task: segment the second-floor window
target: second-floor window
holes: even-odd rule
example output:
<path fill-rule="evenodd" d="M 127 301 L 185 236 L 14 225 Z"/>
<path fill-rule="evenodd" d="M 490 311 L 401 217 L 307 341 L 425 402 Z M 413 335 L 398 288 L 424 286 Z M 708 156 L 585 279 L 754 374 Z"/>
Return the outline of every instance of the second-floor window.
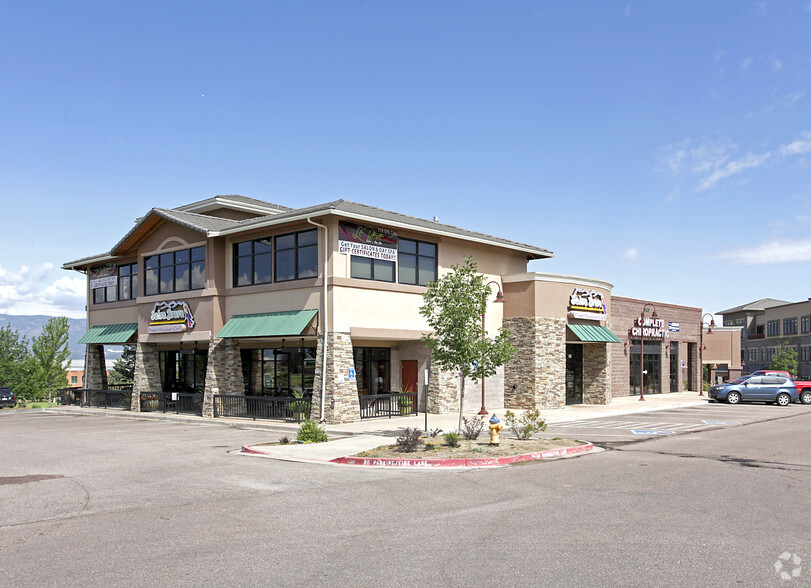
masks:
<path fill-rule="evenodd" d="M 811 316 L 803 316 L 801 319 L 801 331 L 803 334 L 811 332 Z"/>
<path fill-rule="evenodd" d="M 431 282 L 436 281 L 438 264 L 437 255 L 437 247 L 436 243 L 431 243 L 408 239 L 400 238 L 398 246 L 399 283 L 425 286 Z"/>
<path fill-rule="evenodd" d="M 201 289 L 205 288 L 205 246 L 201 246 L 192 248 L 145 257 L 145 276 L 146 280 L 145 295 L 151 295 Z"/>
<path fill-rule="evenodd" d="M 394 262 L 357 256 L 351 256 L 351 277 L 354 278 L 366 279 L 389 282 L 394 282 L 395 266 Z"/>
<path fill-rule="evenodd" d="M 272 282 L 272 238 L 264 238 L 233 244 L 233 282 L 235 286 L 244 286 Z"/>
<path fill-rule="evenodd" d="M 772 336 L 780 336 L 780 324 L 779 320 L 771 320 L 767 322 L 767 336 L 771 337 Z"/>
<path fill-rule="evenodd" d="M 312 229 L 275 237 L 275 278 L 276 282 L 318 277 L 318 242 L 317 229 Z"/>
<path fill-rule="evenodd" d="M 138 294 L 138 263 L 132 263 L 118 266 L 118 296 L 119 300 L 128 300 L 137 298 Z"/>
<path fill-rule="evenodd" d="M 798 320 L 795 316 L 795 318 L 788 318 L 783 320 L 783 335 L 792 335 L 797 334 L 797 326 Z"/>

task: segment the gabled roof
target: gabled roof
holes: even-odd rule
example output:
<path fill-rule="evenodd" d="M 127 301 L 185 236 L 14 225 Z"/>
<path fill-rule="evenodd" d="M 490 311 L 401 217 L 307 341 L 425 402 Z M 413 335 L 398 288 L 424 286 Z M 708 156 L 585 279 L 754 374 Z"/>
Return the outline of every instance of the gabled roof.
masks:
<path fill-rule="evenodd" d="M 221 236 L 266 226 L 271 226 L 300 219 L 331 215 L 383 223 L 396 228 L 408 228 L 493 245 L 498 245 L 521 251 L 527 254 L 529 259 L 539 259 L 555 256 L 551 251 L 531 245 L 460 228 L 450 225 L 407 215 L 341 199 L 334 201 L 271 216 L 240 221 L 239 226 L 218 231 Z"/>
<path fill-rule="evenodd" d="M 134 227 L 107 253 L 91 256 L 63 264 L 63 269 L 81 270 L 92 264 L 105 262 L 130 253 L 137 243 L 164 221 L 169 221 L 199 232 L 208 237 L 236 234 L 243 232 L 309 218 L 336 216 L 367 222 L 374 222 L 401 229 L 408 229 L 511 249 L 525 254 L 528 260 L 554 257 L 552 252 L 542 248 L 453 226 L 342 199 L 309 207 L 294 209 L 273 204 L 242 196 L 217 196 L 210 199 L 173 209 L 154 208 L 136 222 Z M 192 208 L 213 210 L 226 204 L 243 203 L 257 210 L 263 207 L 265 215 L 240 221 L 191 212 Z"/>
<path fill-rule="evenodd" d="M 720 315 L 732 314 L 742 312 L 762 312 L 769 308 L 780 306 L 792 303 L 786 301 L 768 298 L 764 298 L 753 302 L 729 309 L 716 312 Z"/>
<path fill-rule="evenodd" d="M 214 210 L 224 208 L 255 213 L 262 215 L 275 214 L 282 212 L 293 210 L 292 208 L 240 195 L 218 195 L 211 198 L 181 206 L 174 208 L 177 210 L 186 212 L 205 213 Z"/>

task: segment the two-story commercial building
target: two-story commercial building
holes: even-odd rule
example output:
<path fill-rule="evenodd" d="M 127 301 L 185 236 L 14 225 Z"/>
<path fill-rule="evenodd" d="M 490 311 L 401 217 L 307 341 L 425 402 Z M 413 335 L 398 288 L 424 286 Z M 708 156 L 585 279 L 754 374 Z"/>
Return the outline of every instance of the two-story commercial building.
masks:
<path fill-rule="evenodd" d="M 557 408 L 573 402 L 608 403 L 612 397 L 611 346 L 622 346 L 622 340 L 611 330 L 611 284 L 598 280 L 550 274 L 527 273 L 527 262 L 552 257 L 546 249 L 343 200 L 297 210 L 241 196 L 219 196 L 173 209 L 153 208 L 107 252 L 67 263 L 62 267 L 88 275 L 88 332 L 81 342 L 86 343 L 85 387 L 105 388 L 104 345 L 135 344 L 136 364 L 131 410 L 140 410 L 140 393 L 150 391 L 196 392 L 202 395 L 202 415 L 212 416 L 216 398 L 311 395 L 312 417 L 333 423 L 358 420 L 368 398 L 398 390 L 427 392 L 419 396 L 420 408 L 437 413 L 459 409 L 459 378 L 436 369 L 421 338 L 428 328 L 419 311 L 426 285 L 471 255 L 484 275 L 501 286 L 504 304 L 488 304 L 485 329 L 491 333 L 503 326 L 510 329 L 517 353 L 508 364 L 484 384 L 485 403 L 492 408 Z M 464 409 L 478 409 L 481 399 L 469 393 Z M 617 395 L 632 393 L 626 383 L 615 388 Z M 680 356 L 693 361 L 692 350 Z M 682 324 L 701 322 L 693 317 Z"/>

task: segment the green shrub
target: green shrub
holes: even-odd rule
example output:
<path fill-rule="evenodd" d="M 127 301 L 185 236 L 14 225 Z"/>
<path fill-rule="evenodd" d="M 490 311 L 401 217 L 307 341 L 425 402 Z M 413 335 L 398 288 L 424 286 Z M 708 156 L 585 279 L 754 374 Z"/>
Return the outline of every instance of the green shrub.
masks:
<path fill-rule="evenodd" d="M 517 439 L 523 440 L 527 440 L 536 432 L 541 432 L 546 430 L 546 423 L 541 417 L 540 413 L 537 409 L 525 410 L 521 417 L 517 417 L 513 412 L 508 410 L 505 414 L 504 419 L 505 422 Z"/>
<path fill-rule="evenodd" d="M 305 419 L 302 423 L 297 433 L 296 437 L 299 442 L 308 443 L 326 442 L 328 438 L 326 431 L 313 419 Z"/>
<path fill-rule="evenodd" d="M 454 448 L 459 446 L 461 437 L 459 433 L 455 431 L 451 431 L 444 434 L 443 437 L 446 445 Z"/>
<path fill-rule="evenodd" d="M 404 431 L 403 435 L 397 438 L 396 442 L 401 451 L 406 452 L 415 452 L 423 446 L 424 442 L 421 437 L 422 435 L 422 429 L 407 427 Z"/>

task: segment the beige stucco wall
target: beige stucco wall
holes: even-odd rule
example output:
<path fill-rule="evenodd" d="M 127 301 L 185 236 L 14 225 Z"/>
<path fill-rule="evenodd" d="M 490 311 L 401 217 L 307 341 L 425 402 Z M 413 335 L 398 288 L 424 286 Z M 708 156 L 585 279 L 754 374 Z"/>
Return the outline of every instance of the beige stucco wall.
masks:
<path fill-rule="evenodd" d="M 704 328 L 703 337 L 703 348 L 702 363 L 707 364 L 728 364 L 730 370 L 738 369 L 742 369 L 741 360 L 741 331 L 742 327 L 714 327 L 709 333 Z"/>
<path fill-rule="evenodd" d="M 504 318 L 523 318 L 536 316 L 568 319 L 568 308 L 571 295 L 576 288 L 593 290 L 601 294 L 609 316 L 611 303 L 610 301 L 612 285 L 606 282 L 580 277 L 538 273 L 524 273 L 522 274 L 504 276 Z M 594 324 L 594 321 L 583 321 L 587 324 Z M 580 322 L 575 320 L 570 322 Z"/>

